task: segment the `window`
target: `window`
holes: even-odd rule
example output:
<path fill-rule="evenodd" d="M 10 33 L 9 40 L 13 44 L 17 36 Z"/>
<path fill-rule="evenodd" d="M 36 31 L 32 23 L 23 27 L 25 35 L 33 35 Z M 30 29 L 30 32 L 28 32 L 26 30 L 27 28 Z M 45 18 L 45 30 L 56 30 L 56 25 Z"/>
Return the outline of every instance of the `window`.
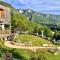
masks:
<path fill-rule="evenodd" d="M 0 18 L 3 18 L 4 16 L 4 10 L 2 9 L 0 9 Z"/>

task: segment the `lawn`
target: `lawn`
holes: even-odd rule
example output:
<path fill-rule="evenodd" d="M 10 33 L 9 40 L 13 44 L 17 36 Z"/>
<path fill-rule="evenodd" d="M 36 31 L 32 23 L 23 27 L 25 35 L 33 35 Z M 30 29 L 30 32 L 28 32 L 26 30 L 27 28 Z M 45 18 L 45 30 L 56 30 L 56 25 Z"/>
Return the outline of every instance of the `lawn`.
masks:
<path fill-rule="evenodd" d="M 54 53 L 49 53 L 49 51 L 46 56 L 47 60 L 59 60 L 60 58 L 60 54 L 56 55 L 52 54 Z"/>
<path fill-rule="evenodd" d="M 31 42 L 32 44 L 32 46 L 41 46 L 43 44 L 53 44 L 51 42 L 40 37 L 32 35 L 22 34 L 21 35 L 17 35 L 14 39 L 14 41 L 21 42 L 19 41 L 24 42 Z"/>
<path fill-rule="evenodd" d="M 0 39 L 0 44 L 1 48 L 0 49 L 3 49 L 3 51 L 0 51 L 2 53 L 6 51 L 10 51 L 11 52 L 13 57 L 17 59 L 30 60 L 28 59 L 32 57 L 30 56 L 35 56 L 33 55 L 38 56 L 34 54 L 37 52 L 34 52 L 29 50 L 19 49 L 12 49 L 5 46 L 4 45 L 4 41 L 1 41 Z M 19 35 L 16 39 L 18 39 L 20 41 L 24 41 L 22 42 L 28 41 L 32 41 L 33 45 L 36 45 L 34 46 L 40 45 L 44 43 L 48 43 L 51 44 L 51 42 L 43 39 L 39 37 L 31 35 L 24 35 L 23 34 Z M 47 60 L 59 60 L 60 58 L 60 54 L 56 55 L 54 55 L 54 54 L 49 52 L 45 50 L 42 50 L 42 52 L 41 51 L 37 53 L 39 54 L 43 53 L 42 54 L 42 57 L 43 55 L 46 59 Z M 4 51 L 4 49 L 5 49 L 5 50 Z M 37 51 L 38 51 L 38 50 L 37 49 Z M 40 55 L 40 57 L 41 57 L 41 56 Z M 1 58 L 1 57 L 0 56 L 0 58 Z"/>

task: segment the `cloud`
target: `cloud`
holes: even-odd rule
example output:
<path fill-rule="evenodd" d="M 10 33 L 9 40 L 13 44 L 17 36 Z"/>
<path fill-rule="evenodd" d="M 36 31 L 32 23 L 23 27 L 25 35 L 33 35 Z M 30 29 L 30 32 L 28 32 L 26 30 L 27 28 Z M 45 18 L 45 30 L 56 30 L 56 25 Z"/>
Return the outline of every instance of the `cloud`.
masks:
<path fill-rule="evenodd" d="M 24 4 L 28 4 L 30 0 L 19 0 L 20 3 Z"/>
<path fill-rule="evenodd" d="M 47 11 L 51 11 L 53 14 L 53 11 L 59 13 L 57 11 L 59 10 L 60 12 L 60 0 L 4 0 L 4 1 L 9 3 L 16 8 L 28 9 L 28 8 L 32 9 L 36 11 L 44 11 L 42 12 Z"/>

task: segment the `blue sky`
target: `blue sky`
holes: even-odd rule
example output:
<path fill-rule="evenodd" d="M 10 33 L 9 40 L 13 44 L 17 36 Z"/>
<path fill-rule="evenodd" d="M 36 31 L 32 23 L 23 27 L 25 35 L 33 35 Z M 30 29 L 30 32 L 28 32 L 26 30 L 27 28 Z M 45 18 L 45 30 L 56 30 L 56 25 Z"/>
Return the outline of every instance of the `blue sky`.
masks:
<path fill-rule="evenodd" d="M 53 14 L 60 15 L 60 0 L 2 0 L 4 1 L 11 4 L 11 5 L 17 9 L 17 8 L 20 9 L 32 9 L 38 12 L 44 13 Z"/>

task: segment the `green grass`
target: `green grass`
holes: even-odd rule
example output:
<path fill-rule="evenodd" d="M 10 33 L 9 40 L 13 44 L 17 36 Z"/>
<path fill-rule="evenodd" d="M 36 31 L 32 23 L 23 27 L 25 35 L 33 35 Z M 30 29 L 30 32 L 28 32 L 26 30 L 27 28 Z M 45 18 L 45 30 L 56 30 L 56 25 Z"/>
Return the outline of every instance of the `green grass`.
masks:
<path fill-rule="evenodd" d="M 7 47 L 4 45 L 4 41 L 3 40 L 1 41 L 0 39 L 0 49 L 3 49 L 3 51 L 0 51 L 2 54 L 7 51 L 11 52 L 12 53 L 14 58 L 19 58 L 17 59 L 21 58 L 25 59 L 24 58 L 27 60 L 28 60 L 33 53 L 31 50 L 18 49 L 14 49 Z M 1 56 L 0 59 L 2 58 Z"/>
<path fill-rule="evenodd" d="M 29 59 L 31 56 L 34 56 L 34 52 L 30 51 L 30 50 L 16 49 L 15 51 L 16 51 L 16 53 L 18 53 L 20 55 L 23 56 L 25 59 L 29 60 Z M 47 60 L 59 60 L 60 59 L 60 54 L 57 55 L 54 55 L 54 54 L 47 51 L 45 52 L 45 49 L 43 53 L 41 52 L 40 53 L 42 53 L 42 56 L 44 56 Z M 38 55 L 39 53 L 37 54 Z M 35 52 L 36 53 L 36 52 Z M 44 53 L 45 52 L 45 53 Z"/>
<path fill-rule="evenodd" d="M 32 42 L 32 46 L 39 46 L 43 44 L 52 44 L 50 41 L 43 39 L 37 36 L 24 34 L 20 34 L 22 35 L 17 35 L 14 40 L 15 41 L 17 41 L 28 42 L 28 41 Z"/>
<path fill-rule="evenodd" d="M 59 60 L 60 58 L 60 54 L 56 55 L 55 55 L 52 53 L 47 52 L 49 53 L 46 55 L 47 60 L 48 59 L 49 60 Z"/>
<path fill-rule="evenodd" d="M 17 49 L 15 49 L 14 53 L 17 53 L 18 55 L 23 57 L 28 60 L 29 59 L 32 54 L 33 56 L 33 52 L 29 50 Z"/>
<path fill-rule="evenodd" d="M 29 60 L 30 57 L 32 56 L 34 56 L 34 52 L 31 51 L 29 50 L 24 50 L 24 49 L 12 49 L 5 46 L 4 46 L 3 41 L 0 41 L 0 46 L 2 46 L 2 48 L 6 49 L 6 50 L 10 50 L 13 55 L 13 57 L 15 57 L 15 58 L 25 58 L 26 60 Z M 42 50 L 42 52 L 41 51 L 39 53 L 42 53 L 42 56 L 45 56 L 46 59 L 48 60 L 59 60 L 60 59 L 60 54 L 56 55 L 53 54 L 53 53 L 50 53 L 51 52 L 45 51 L 45 50 Z M 28 36 L 31 36 L 31 35 L 28 35 Z M 39 39 L 41 39 L 40 37 Z M 36 41 L 38 41 L 37 39 Z M 43 41 L 44 41 L 44 38 Z M 14 56 L 14 55 L 16 55 Z M 18 57 L 18 56 L 20 56 Z M 22 35 L 21 35 L 22 36 Z M 35 37 L 35 36 L 34 36 Z M 35 38 L 34 39 L 35 39 Z M 24 40 L 23 40 L 24 41 Z M 36 43 L 37 44 L 37 43 Z M 36 52 L 35 52 L 36 53 Z M 16 57 L 15 56 L 16 56 Z M 1 57 L 0 57 L 1 58 Z M 23 59 L 24 60 L 24 59 Z"/>

